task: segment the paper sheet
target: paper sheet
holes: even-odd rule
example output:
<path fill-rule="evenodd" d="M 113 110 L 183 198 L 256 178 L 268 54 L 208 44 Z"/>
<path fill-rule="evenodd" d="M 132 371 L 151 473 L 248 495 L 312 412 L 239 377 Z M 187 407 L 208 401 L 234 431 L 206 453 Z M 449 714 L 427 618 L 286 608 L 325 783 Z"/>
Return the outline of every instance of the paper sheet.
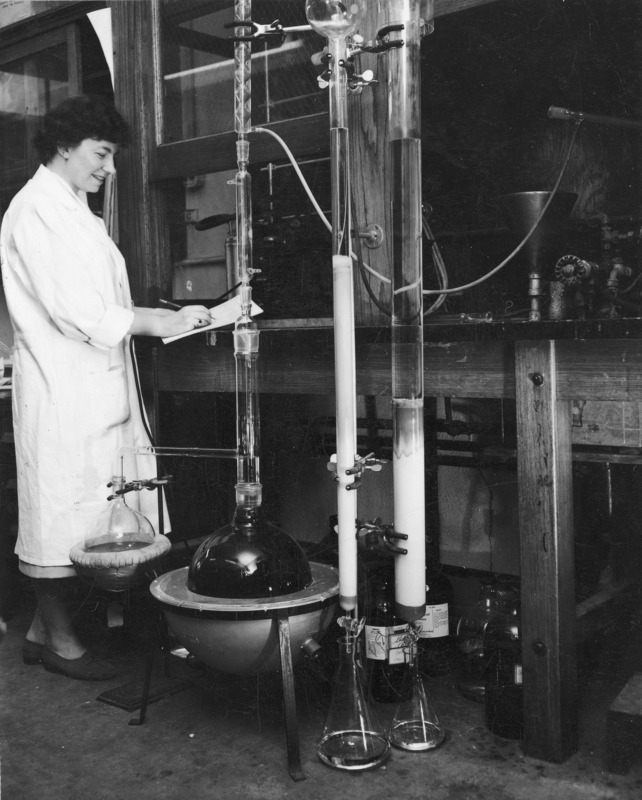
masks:
<path fill-rule="evenodd" d="M 210 312 L 212 319 L 212 323 L 206 326 L 193 329 L 174 336 L 163 338 L 162 341 L 166 344 L 191 335 L 211 330 L 235 323 L 237 319 L 241 316 L 241 302 L 239 296 L 235 296 L 230 299 L 211 308 Z M 252 302 L 251 309 L 251 317 L 263 312 L 263 310 L 256 303 Z"/>

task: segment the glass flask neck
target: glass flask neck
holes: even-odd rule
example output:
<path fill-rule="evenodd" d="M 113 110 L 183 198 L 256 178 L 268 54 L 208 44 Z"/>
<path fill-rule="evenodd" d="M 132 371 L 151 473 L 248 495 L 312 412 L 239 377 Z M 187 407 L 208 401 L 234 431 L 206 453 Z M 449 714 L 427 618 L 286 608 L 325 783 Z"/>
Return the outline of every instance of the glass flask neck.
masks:
<path fill-rule="evenodd" d="M 233 517 L 232 523 L 236 531 L 247 536 L 252 536 L 257 534 L 262 520 L 261 507 L 257 506 L 240 505 L 236 507 Z"/>

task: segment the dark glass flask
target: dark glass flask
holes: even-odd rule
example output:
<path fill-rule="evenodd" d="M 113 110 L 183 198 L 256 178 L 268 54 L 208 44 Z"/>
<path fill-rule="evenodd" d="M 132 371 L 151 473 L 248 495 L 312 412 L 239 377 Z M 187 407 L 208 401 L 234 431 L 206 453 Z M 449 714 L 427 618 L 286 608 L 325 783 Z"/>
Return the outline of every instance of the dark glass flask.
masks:
<path fill-rule="evenodd" d="M 193 557 L 188 571 L 187 586 L 190 591 L 206 596 L 245 599 L 280 596 L 304 590 L 312 583 L 311 569 L 307 558 L 301 547 L 290 535 L 264 520 L 260 507 L 237 506 L 232 523 L 207 538 L 199 547 Z"/>
<path fill-rule="evenodd" d="M 387 561 L 369 565 L 367 577 L 368 583 L 368 602 L 366 608 L 365 639 L 365 651 L 370 699 L 384 703 L 398 702 L 401 696 L 403 679 L 407 669 L 406 659 L 404 649 L 408 625 L 394 615 L 395 599 L 395 588 L 394 567 L 392 561 Z"/>
<path fill-rule="evenodd" d="M 492 616 L 487 625 L 483 639 L 483 647 L 486 659 L 486 664 L 484 673 L 485 715 L 486 725 L 491 732 L 499 736 L 511 739 L 521 739 L 523 735 L 523 694 L 519 596 L 518 592 L 512 592 L 506 599 L 506 604 Z"/>

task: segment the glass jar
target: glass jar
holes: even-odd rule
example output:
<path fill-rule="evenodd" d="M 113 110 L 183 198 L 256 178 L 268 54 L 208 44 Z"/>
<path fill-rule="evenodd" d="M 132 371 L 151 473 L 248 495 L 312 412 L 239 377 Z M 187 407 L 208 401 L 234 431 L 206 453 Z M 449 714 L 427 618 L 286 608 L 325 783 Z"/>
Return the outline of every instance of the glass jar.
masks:
<path fill-rule="evenodd" d="M 521 739 L 523 734 L 523 694 L 519 596 L 518 592 L 513 592 L 507 599 L 506 605 L 490 618 L 483 639 L 483 647 L 486 659 L 484 674 L 485 704 L 485 718 L 488 729 L 493 733 L 499 736 L 512 739 Z"/>
<path fill-rule="evenodd" d="M 488 624 L 493 615 L 503 608 L 507 598 L 507 592 L 498 588 L 493 579 L 483 580 L 479 599 L 464 612 L 458 621 L 456 631 L 456 668 L 458 688 L 465 697 L 476 702 L 483 702 L 485 693 L 484 682 L 484 672 L 487 659 L 484 651 L 483 638 Z"/>

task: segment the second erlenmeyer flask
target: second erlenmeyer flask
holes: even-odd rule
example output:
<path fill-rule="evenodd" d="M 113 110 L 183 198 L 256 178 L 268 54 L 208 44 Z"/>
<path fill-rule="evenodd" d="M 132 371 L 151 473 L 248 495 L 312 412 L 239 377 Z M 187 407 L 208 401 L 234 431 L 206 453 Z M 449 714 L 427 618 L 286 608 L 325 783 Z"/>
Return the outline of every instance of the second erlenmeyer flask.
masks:
<path fill-rule="evenodd" d="M 416 751 L 421 751 L 436 748 L 444 741 L 445 731 L 440 723 L 423 677 L 419 670 L 416 635 L 413 630 L 409 636 L 409 642 L 406 649 L 407 661 L 407 670 L 402 686 L 401 699 L 397 705 L 389 733 L 389 740 L 392 745 L 401 749 Z"/>
<path fill-rule="evenodd" d="M 338 640 L 339 659 L 330 706 L 318 749 L 319 759 L 330 767 L 346 770 L 364 770 L 379 766 L 389 755 L 390 747 L 383 730 L 379 726 L 374 712 L 366 701 L 361 678 L 362 668 L 357 659 L 358 636 L 363 626 L 363 621 L 348 620 L 356 625 L 346 625 L 346 634 Z"/>

